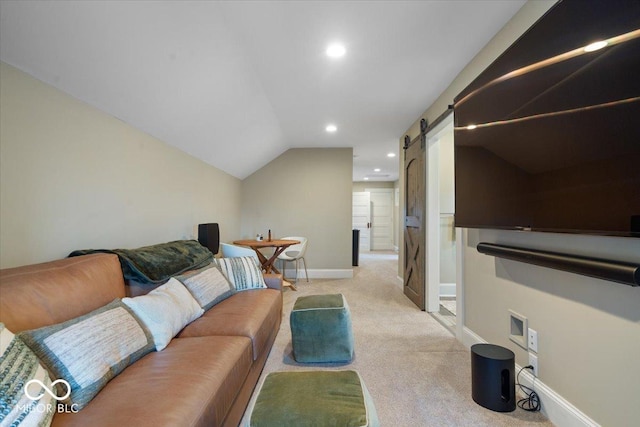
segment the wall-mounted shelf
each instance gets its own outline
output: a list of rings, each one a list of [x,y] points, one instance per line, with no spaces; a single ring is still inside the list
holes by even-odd
[[[484,242],[477,244],[477,249],[480,253],[527,263],[571,272],[583,275],[617,282],[632,286],[640,286],[640,264],[602,259],[524,248],[514,247]]]

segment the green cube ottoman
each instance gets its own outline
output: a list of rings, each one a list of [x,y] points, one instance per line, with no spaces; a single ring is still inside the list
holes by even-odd
[[[351,369],[343,371],[304,371],[274,372],[267,376],[250,413],[248,427],[313,427],[380,426],[377,414],[370,395],[359,374]]]
[[[299,297],[296,301],[290,316],[290,322],[292,338],[293,356],[297,362],[306,363],[349,362],[353,359],[354,342],[349,308],[343,294],[328,294]]]

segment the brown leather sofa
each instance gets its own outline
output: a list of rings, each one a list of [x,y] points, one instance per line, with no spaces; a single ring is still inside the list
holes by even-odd
[[[52,426],[123,426],[127,425],[161,427],[166,426],[235,426],[239,424],[277,334],[282,318],[281,276],[264,276],[269,289],[250,290],[237,293],[212,308],[182,330],[164,350],[147,354],[110,381],[88,405],[77,413],[58,413],[54,417]],[[0,270],[0,320],[14,333],[62,322],[89,312],[126,295],[126,288],[117,256],[112,254],[94,254],[15,268]]]

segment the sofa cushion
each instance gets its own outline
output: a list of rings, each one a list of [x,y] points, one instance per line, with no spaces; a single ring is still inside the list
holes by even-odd
[[[84,409],[76,414],[59,413],[54,417],[53,426],[102,427],[134,425],[138,427],[220,426],[248,374],[252,361],[250,340],[245,337],[219,337],[175,338],[164,351],[150,353],[126,369],[109,383]]]
[[[181,281],[204,310],[208,310],[215,305],[230,296],[234,293],[234,289],[230,282],[222,273],[215,263],[206,268],[188,275],[178,276],[176,278]]]
[[[80,410],[100,391],[105,384],[132,363],[153,350],[153,340],[149,332],[132,313],[130,309],[118,299],[109,304],[85,315],[59,324],[28,331],[20,332],[19,337],[33,350],[54,379],[65,379],[71,386],[71,395],[62,401]]]
[[[52,383],[48,374],[39,362],[35,354],[2,323],[0,323],[0,426],[11,425],[38,426],[42,427],[50,425],[55,411],[55,402],[52,395],[46,392],[40,384],[52,390]],[[48,410],[42,408],[53,408]]]
[[[282,297],[280,291],[271,289],[259,289],[240,292],[223,301],[208,311],[204,315],[187,326],[178,336],[183,337],[198,336],[233,335],[249,337],[252,342],[254,361],[264,351],[267,345],[269,336],[277,322],[282,318]]]
[[[123,298],[122,302],[130,308],[148,328],[152,335],[156,350],[161,351],[166,347],[174,336],[188,324],[202,315],[204,311],[184,285],[175,278],[171,278],[167,283],[155,289],[146,295],[130,298]]]
[[[222,272],[234,287],[236,291],[242,291],[250,289],[262,289],[267,288],[262,273],[261,269],[255,257],[249,256],[248,257],[218,258],[214,260]]]

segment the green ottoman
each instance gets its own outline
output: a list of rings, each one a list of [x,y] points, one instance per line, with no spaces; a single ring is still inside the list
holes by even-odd
[[[380,426],[373,402],[359,374],[352,370],[338,371],[273,372],[267,376],[261,388],[252,410],[248,425],[250,427],[313,427]]]
[[[293,356],[298,363],[351,362],[353,355],[353,346],[354,342],[349,309],[343,294],[329,294],[300,297],[296,300],[290,316],[290,322],[292,338]]]

